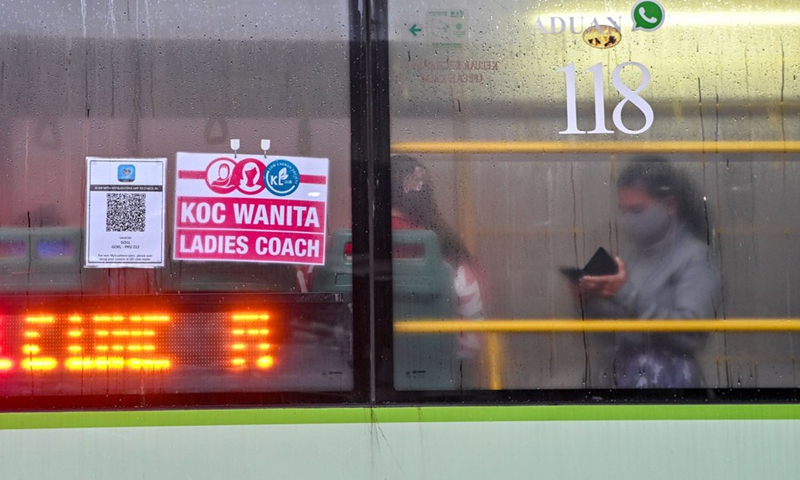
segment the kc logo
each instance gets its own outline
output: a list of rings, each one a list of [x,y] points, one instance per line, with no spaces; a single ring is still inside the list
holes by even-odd
[[[262,161],[255,158],[246,158],[238,162],[225,156],[214,160],[207,166],[205,173],[205,179],[208,186],[214,193],[225,194],[237,190],[247,195],[256,195],[266,188],[261,180],[265,174],[265,167]]]
[[[300,181],[300,174],[298,168],[291,162],[285,159],[277,159],[269,164],[266,168],[264,180],[268,191],[277,196],[286,196],[291,194],[299,187]]]

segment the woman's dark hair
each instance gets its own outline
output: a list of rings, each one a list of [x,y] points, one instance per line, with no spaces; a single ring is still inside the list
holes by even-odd
[[[635,157],[620,173],[617,184],[618,188],[628,187],[641,189],[653,198],[660,200],[673,196],[677,202],[677,215],[693,234],[704,241],[708,242],[709,222],[707,207],[705,200],[698,192],[685,172],[676,168],[665,158],[653,155]]]
[[[417,159],[404,155],[391,156],[391,193],[392,207],[402,213],[408,221],[422,228],[430,230],[436,233],[442,250],[442,254],[446,259],[456,262],[471,260],[471,255],[455,231],[445,222],[440,213],[436,202],[428,171]]]

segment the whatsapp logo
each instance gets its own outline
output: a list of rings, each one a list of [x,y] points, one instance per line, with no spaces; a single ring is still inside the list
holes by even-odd
[[[633,30],[655,31],[663,25],[665,16],[665,10],[659,2],[654,0],[643,0],[635,3],[631,11],[631,15],[633,24]]]

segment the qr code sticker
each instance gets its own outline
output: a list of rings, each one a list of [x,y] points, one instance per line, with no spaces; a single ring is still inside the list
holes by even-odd
[[[145,193],[107,193],[106,232],[145,232],[146,207]]]

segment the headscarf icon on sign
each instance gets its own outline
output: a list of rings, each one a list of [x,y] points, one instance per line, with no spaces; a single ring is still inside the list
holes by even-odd
[[[217,173],[218,178],[212,182],[213,186],[221,187],[225,187],[230,185],[232,180],[230,175],[231,173],[231,167],[224,163],[219,166]]]
[[[209,188],[214,192],[220,194],[232,192],[236,187],[236,164],[232,159],[224,158],[218,158],[211,162],[206,169],[206,182]]]

